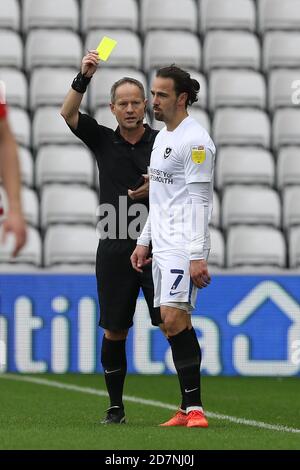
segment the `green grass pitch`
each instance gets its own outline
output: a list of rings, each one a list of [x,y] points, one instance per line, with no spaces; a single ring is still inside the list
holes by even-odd
[[[99,423],[108,405],[108,401],[105,390],[103,375],[19,375],[0,375],[0,401],[1,405],[0,422],[0,449],[53,449],[158,450],[245,449],[300,449],[300,378],[279,378],[203,377],[202,384],[204,405],[209,417],[209,429],[161,428],[157,425],[169,418],[179,401],[179,389],[176,376],[143,376],[127,375],[125,387],[127,425],[104,426]]]

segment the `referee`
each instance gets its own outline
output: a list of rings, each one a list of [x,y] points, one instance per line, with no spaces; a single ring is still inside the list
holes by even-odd
[[[61,114],[74,134],[86,144],[95,156],[99,172],[100,194],[100,204],[114,208],[116,217],[112,224],[108,223],[102,231],[96,258],[96,272],[100,311],[100,325],[104,330],[101,353],[101,359],[110,400],[110,406],[102,423],[106,424],[117,423],[125,423],[125,416],[122,398],[127,366],[125,346],[129,328],[132,326],[136,303],[140,288],[142,288],[150,313],[152,324],[157,326],[162,323],[159,308],[153,308],[153,285],[151,267],[148,263],[142,274],[134,271],[130,262],[130,256],[136,245],[136,240],[131,237],[128,228],[133,219],[125,214],[119,199],[127,200],[128,212],[137,199],[148,210],[148,182],[146,178],[143,183],[143,174],[147,173],[152,148],[157,132],[143,122],[147,102],[143,86],[139,81],[126,77],[115,83],[111,90],[111,109],[119,125],[115,131],[99,124],[91,116],[79,113],[79,107],[88,85],[97,68],[99,60],[97,51],[91,50],[82,60],[81,71],[74,80],[71,89],[66,97],[62,107]],[[120,220],[126,215],[127,234],[121,226]]]

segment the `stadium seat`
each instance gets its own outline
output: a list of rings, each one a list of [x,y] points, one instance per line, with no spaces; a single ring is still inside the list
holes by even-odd
[[[52,224],[65,223],[75,223],[96,225],[96,213],[99,203],[98,198],[95,192],[86,186],[74,185],[65,185],[52,184],[44,187],[42,192],[41,203],[41,225],[43,229]]]
[[[24,33],[33,28],[60,28],[78,30],[79,18],[78,4],[76,0],[23,0],[23,27]]]
[[[49,67],[34,69],[30,82],[30,109],[34,111],[40,106],[47,105],[59,105],[61,106],[71,86],[72,81],[77,74],[77,70],[68,68],[64,69],[49,68]],[[87,104],[87,94],[85,94],[81,103],[81,108],[86,110]]]
[[[100,73],[95,75],[89,86],[89,109],[93,112],[100,106],[108,105],[111,101],[110,96],[110,92],[112,85],[120,79],[124,77],[130,77],[138,80],[144,85],[145,93],[147,92],[147,81],[145,75],[141,72],[137,70],[126,68],[104,68]]]
[[[135,0],[86,0],[82,2],[82,31],[85,35],[90,29],[109,28],[116,28],[129,29],[135,31],[138,29],[138,8]],[[97,44],[100,42],[100,37],[99,40]]]
[[[222,226],[226,231],[231,225],[243,224],[270,225],[279,228],[281,224],[281,204],[279,196],[277,192],[270,188],[266,187],[251,185],[253,186],[240,185],[228,187],[225,190],[222,201],[222,208],[221,212],[222,216]]]
[[[27,148],[20,146],[19,146],[18,150],[19,162],[20,166],[21,180],[22,184],[29,186],[33,186],[34,178],[34,167],[33,158],[31,153]]]
[[[224,109],[218,109],[215,114],[213,122],[213,136],[217,145],[252,145],[261,146],[266,148],[270,148],[270,124],[268,116],[264,111],[248,108],[234,109],[236,108],[226,108]]]
[[[141,5],[141,28],[143,32],[153,29],[170,30],[168,29],[186,30],[192,32],[196,32],[197,26],[197,9],[194,0],[182,0],[176,3],[176,7],[174,7],[174,0],[142,0]]]
[[[218,107],[231,106],[243,106],[254,107],[264,109],[266,106],[266,86],[264,78],[260,73],[254,71],[242,70],[232,71],[234,70],[213,70],[210,75],[209,100],[209,109],[214,112]]]
[[[270,112],[274,112],[277,108],[282,107],[290,107],[300,102],[300,69],[293,70],[293,69],[281,69],[277,70],[272,70],[269,75],[268,92],[268,107]],[[293,103],[293,89],[295,90],[296,97],[295,99],[299,102]]]
[[[107,66],[112,67],[118,66],[119,67],[130,67],[138,69],[141,69],[142,51],[141,41],[138,35],[131,31],[121,30],[97,29],[99,30],[92,31],[88,33],[85,43],[85,51],[93,49],[97,47],[101,39],[105,36],[111,37],[117,41],[117,45],[112,52],[107,62],[101,62],[101,69]]]
[[[273,148],[278,150],[279,148],[283,146],[300,145],[300,109],[281,109],[276,111],[273,122]]]
[[[115,130],[118,126],[118,123],[115,117],[112,113],[109,106],[102,106],[95,110],[94,117],[99,124],[104,126]]]
[[[278,156],[277,171],[277,187],[281,190],[288,185],[300,185],[300,147],[288,147],[280,149]]]
[[[293,226],[297,225],[300,226],[300,203],[299,205],[300,197],[300,186],[291,186],[293,187],[288,187],[284,189],[283,196],[283,225],[285,230],[289,229]]]
[[[210,125],[210,120],[208,115],[204,110],[200,109],[197,107],[191,107],[189,108],[188,109],[188,114],[196,120],[202,126],[206,129],[208,133],[210,133],[211,123]],[[165,125],[166,124],[162,121],[158,121],[153,118],[152,123],[153,128],[157,130],[161,130]]]
[[[40,146],[46,144],[79,144],[78,140],[68,127],[60,113],[60,108],[54,107],[42,107],[35,112],[33,120],[33,146],[36,150]]]
[[[260,70],[260,45],[257,37],[253,34],[248,32],[226,31],[213,31],[207,33],[205,37],[203,49],[204,63],[204,70],[207,72],[214,68],[248,68],[256,70]]]
[[[264,33],[269,30],[295,30],[299,31],[300,27],[300,19],[299,0],[258,0],[258,24],[260,33]]]
[[[296,32],[269,32],[264,35],[262,51],[263,55],[263,70],[267,72],[274,68],[300,67],[300,33]]]
[[[27,72],[31,72],[34,67],[44,67],[49,66],[53,67],[57,66],[64,67],[74,67],[79,70],[82,58],[82,46],[80,38],[76,33],[66,30],[47,30],[43,29],[30,31],[27,37],[25,49],[25,62]]]
[[[292,268],[299,268],[300,266],[300,227],[293,227],[295,228],[291,228],[289,235],[289,267]]]
[[[204,34],[209,30],[216,29],[223,30],[228,29],[232,30],[236,29],[241,30],[255,31],[256,27],[256,9],[253,0],[198,0],[199,8],[199,20],[201,33]]]
[[[10,68],[0,68],[0,78],[5,84],[6,99],[7,103],[11,106],[16,106],[24,108],[27,108],[28,104],[28,90],[27,81],[24,73],[19,70]]]
[[[47,145],[41,147],[37,153],[36,162],[36,184],[38,188],[46,184],[53,183],[71,183],[84,184],[92,187],[94,183],[94,164],[92,156],[88,149],[84,146],[78,145],[69,145],[63,146]]]
[[[226,185],[235,184],[260,184],[273,186],[275,181],[275,167],[272,155],[268,150],[251,147],[221,147],[218,151],[216,161],[216,187],[221,191]]]
[[[1,0],[0,5],[0,29],[12,29],[19,32],[20,26],[20,8],[18,0]]]
[[[27,238],[26,243],[20,251],[16,257],[12,257],[13,250],[15,246],[15,239],[14,234],[9,234],[7,235],[5,243],[0,244],[0,267],[2,263],[10,263],[16,265],[32,265],[36,267],[41,266],[42,258],[42,247],[41,238],[39,232],[35,228],[28,226],[27,229]],[[2,238],[2,230],[0,226],[0,235]]]
[[[95,265],[95,260],[98,241],[95,228],[84,225],[57,225],[49,227],[45,235],[44,250],[44,256],[45,266],[48,267],[61,264],[90,264]]]
[[[208,261],[209,263],[209,269],[212,265],[213,268],[217,267],[219,268],[223,268],[225,264],[225,245],[223,236],[221,231],[218,230],[214,228],[210,228],[210,232],[211,248]]]
[[[214,190],[213,197],[213,209],[210,225],[216,228],[220,227],[220,203],[218,193],[215,191]]]
[[[39,202],[37,194],[35,191],[26,187],[22,187],[21,196],[23,212],[26,222],[35,227],[39,227]]]
[[[282,232],[272,227],[250,226],[237,226],[229,229],[227,241],[227,268],[240,267],[244,265],[251,266],[276,266],[282,268],[286,266],[286,250],[285,241]]]
[[[23,44],[20,35],[13,31],[5,30],[0,30],[0,61],[1,67],[12,67],[22,69],[23,65]]]
[[[9,111],[8,117],[10,125],[16,140],[18,144],[26,147],[30,147],[31,143],[31,127],[29,117],[26,111],[22,109],[11,107]]]
[[[153,69],[168,65],[171,63],[175,63],[184,68],[188,68],[198,70],[201,66],[201,47],[200,42],[197,36],[191,32],[177,31],[152,31],[147,33],[144,46],[144,67],[145,71],[149,72]]]

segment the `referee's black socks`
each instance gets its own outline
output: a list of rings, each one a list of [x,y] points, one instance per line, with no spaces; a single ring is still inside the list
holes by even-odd
[[[168,341],[169,341],[171,347],[174,364],[178,375],[182,396],[182,402],[181,407],[184,411],[187,407],[196,406],[202,406],[201,397],[200,378],[201,351],[194,328],[190,329],[191,330],[186,329],[176,335],[169,337]]]
[[[110,400],[110,406],[118,406],[124,408],[122,399],[124,383],[127,370],[126,349],[125,351],[126,339],[116,341],[107,339],[104,334],[102,342],[101,355],[101,362],[103,367],[106,385]]]

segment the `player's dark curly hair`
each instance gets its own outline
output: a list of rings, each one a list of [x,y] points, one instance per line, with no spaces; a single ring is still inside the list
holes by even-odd
[[[199,82],[195,79],[191,78],[190,74],[174,64],[164,67],[159,69],[156,73],[156,77],[169,78],[174,80],[176,96],[184,92],[187,93],[188,97],[186,101],[186,106],[191,105],[198,100],[197,95],[200,90],[200,86]]]

